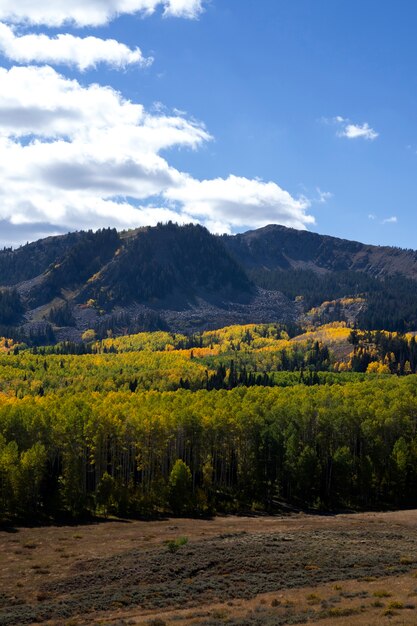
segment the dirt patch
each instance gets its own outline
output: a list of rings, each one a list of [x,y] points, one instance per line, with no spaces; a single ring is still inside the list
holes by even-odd
[[[198,624],[209,626],[216,624],[281,625],[325,620],[341,624],[379,624],[383,619],[390,623],[417,624],[413,595],[417,595],[417,510],[397,513],[326,516],[257,517],[253,518],[219,517],[211,521],[178,519],[155,522],[109,522],[85,526],[34,528],[0,533],[0,624],[5,626],[38,623],[59,625],[70,624]]]

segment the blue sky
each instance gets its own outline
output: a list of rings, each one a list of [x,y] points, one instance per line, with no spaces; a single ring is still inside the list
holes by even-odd
[[[299,0],[97,0],[1,0],[0,13],[0,245],[14,245],[52,233],[108,225],[126,228],[172,219],[180,222],[199,221],[215,232],[238,232],[273,222],[370,243],[416,248],[417,166],[416,100],[417,6],[412,0],[403,0],[400,7],[389,0],[353,0],[346,2]]]

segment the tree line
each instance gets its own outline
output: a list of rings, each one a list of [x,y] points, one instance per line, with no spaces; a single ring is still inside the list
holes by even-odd
[[[313,506],[329,509],[343,506],[356,507],[415,506],[417,473],[417,388],[415,376],[402,377],[368,378],[339,385],[235,388],[231,390],[158,392],[87,392],[30,396],[19,399],[3,394],[0,405],[0,509],[3,520],[58,518],[63,515],[79,517],[87,512],[111,512],[122,515],[145,515],[171,511],[191,514],[241,510],[260,506],[269,510],[284,500],[304,507]],[[185,504],[183,510],[178,510],[178,499]]]

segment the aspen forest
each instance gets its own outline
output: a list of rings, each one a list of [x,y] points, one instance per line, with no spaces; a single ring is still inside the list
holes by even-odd
[[[196,515],[257,510],[273,511],[285,502],[304,508],[327,510],[345,507],[356,508],[415,506],[417,471],[417,354],[414,335],[354,330],[341,322],[300,333],[275,324],[235,326],[190,336],[162,332],[146,333],[79,344],[64,343],[35,349],[3,338],[0,348],[0,507],[2,521],[69,518],[79,519],[87,515],[151,516],[159,514]]]

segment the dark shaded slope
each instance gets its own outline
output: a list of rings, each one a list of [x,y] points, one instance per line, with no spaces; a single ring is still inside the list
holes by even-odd
[[[0,289],[0,325],[9,325],[18,323],[21,319],[24,309],[18,293],[13,289]]]
[[[81,239],[84,233],[80,233],[76,232],[61,236],[49,237],[23,246],[15,250],[8,249],[0,250],[0,286],[11,286],[24,281],[29,280],[45,272],[53,262],[54,263]]]
[[[360,271],[378,277],[399,273],[410,278],[417,279],[417,252],[390,247],[374,246],[304,231],[300,231],[276,225],[270,225],[260,229],[233,236],[223,236],[222,240],[229,251],[244,268],[251,269],[312,269],[319,272],[332,271]]]
[[[30,291],[29,302],[33,307],[48,302],[61,293],[62,289],[82,288],[86,282],[95,274],[99,272],[112,258],[120,245],[120,239],[116,229],[103,229],[95,232],[90,231],[80,233],[76,242],[70,247],[53,263],[45,274],[42,284]]]
[[[81,302],[91,298],[103,306],[126,305],[132,302],[146,303],[156,306],[168,305],[182,307],[198,298],[202,298],[208,301],[217,302],[230,298],[241,298],[249,295],[252,290],[251,284],[246,274],[236,261],[231,258],[220,239],[212,235],[203,227],[196,225],[181,226],[168,224],[140,230],[132,237],[124,240],[124,246],[114,258],[85,288],[80,295]]]

